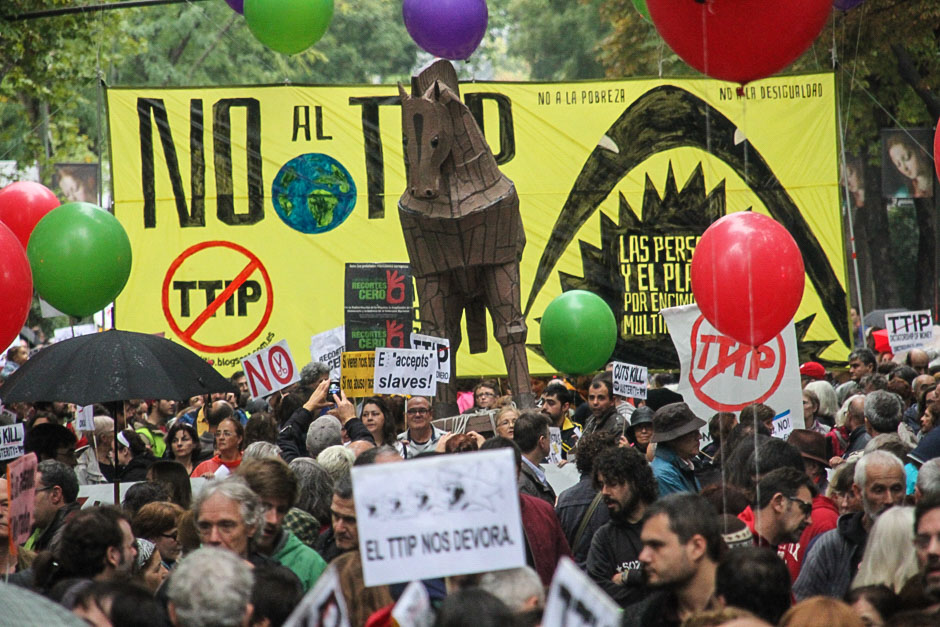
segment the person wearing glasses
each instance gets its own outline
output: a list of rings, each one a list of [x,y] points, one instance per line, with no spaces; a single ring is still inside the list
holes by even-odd
[[[420,396],[414,396],[406,402],[406,431],[399,435],[397,439],[398,449],[403,458],[410,459],[422,453],[434,451],[437,442],[446,432],[436,427],[431,424],[431,404],[428,398]]]
[[[463,413],[470,414],[483,410],[497,409],[499,398],[499,393],[498,384],[492,380],[483,380],[473,388],[474,405]]]
[[[782,467],[769,472],[760,479],[757,492],[760,498],[756,503],[756,512],[749,507],[738,516],[746,524],[751,529],[755,546],[772,548],[775,552],[779,544],[799,542],[803,530],[812,523],[813,500],[816,490],[811,480],[805,473],[790,467]]]
[[[184,512],[183,508],[173,503],[160,501],[146,504],[137,511],[133,518],[132,527],[135,537],[147,540],[155,545],[167,570],[171,570],[181,555],[182,547],[178,537],[178,523]]]

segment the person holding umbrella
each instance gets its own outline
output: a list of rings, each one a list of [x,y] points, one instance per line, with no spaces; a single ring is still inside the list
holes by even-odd
[[[223,466],[227,469],[226,475],[235,470],[240,464],[242,460],[242,452],[244,440],[244,428],[239,421],[233,418],[225,418],[219,423],[216,433],[216,444],[217,454],[211,458],[199,464],[193,471],[192,476],[197,477],[217,474]]]

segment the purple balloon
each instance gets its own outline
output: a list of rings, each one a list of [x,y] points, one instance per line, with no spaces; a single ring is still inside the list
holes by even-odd
[[[231,9],[240,14],[242,14],[245,12],[243,10],[244,0],[226,0],[227,4],[229,5]]]
[[[424,50],[438,57],[454,60],[467,60],[481,42],[486,30],[488,18],[488,10],[485,0],[404,0],[402,10],[405,25],[413,40]]]
[[[847,11],[857,6],[863,2],[863,0],[833,0],[833,7],[839,10]]]

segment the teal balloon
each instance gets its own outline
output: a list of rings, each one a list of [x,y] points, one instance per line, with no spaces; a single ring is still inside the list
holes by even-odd
[[[27,254],[33,275],[34,285],[40,296],[58,310],[76,317],[88,316],[102,309],[114,300],[124,287],[130,274],[132,257],[130,241],[123,227],[112,214],[90,203],[74,202],[61,205],[47,214],[37,223],[28,243]]]
[[[617,325],[612,311],[603,299],[593,293],[581,290],[572,290],[563,293],[553,300],[545,310],[540,323],[540,335],[543,352],[550,363],[560,372],[567,374],[584,374],[594,372],[604,366],[612,354],[617,342]]]
[[[322,37],[330,24],[333,14],[333,0],[244,0],[244,15],[249,28],[255,37],[266,46],[276,51],[286,54],[295,54],[306,50]]]

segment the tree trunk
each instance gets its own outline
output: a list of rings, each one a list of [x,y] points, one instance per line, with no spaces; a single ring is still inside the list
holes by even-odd
[[[914,309],[933,309],[936,297],[936,283],[935,279],[936,261],[934,213],[934,198],[915,198],[914,202],[918,232],[918,248],[916,266],[913,270],[913,277],[915,293]]]

